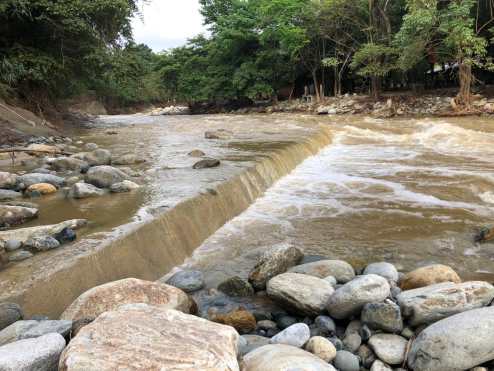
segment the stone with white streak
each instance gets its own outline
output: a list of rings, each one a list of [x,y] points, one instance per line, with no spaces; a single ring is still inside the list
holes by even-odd
[[[238,371],[237,352],[238,334],[232,327],[214,323],[204,319],[173,310],[142,304],[133,304],[123,306],[116,310],[103,313],[92,323],[82,328],[64,351],[60,360],[60,371],[79,371],[96,370],[100,371],[131,370]]]

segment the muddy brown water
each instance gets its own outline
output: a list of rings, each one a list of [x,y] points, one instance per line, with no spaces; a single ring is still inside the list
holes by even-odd
[[[472,242],[476,227],[494,224],[494,120],[481,118],[379,120],[366,117],[329,117],[277,114],[262,116],[240,116],[150,117],[138,115],[107,117],[90,129],[73,131],[86,142],[94,142],[116,154],[136,152],[150,160],[136,169],[144,174],[138,181],[145,185],[139,192],[127,195],[111,196],[85,201],[68,201],[60,196],[39,200],[41,217],[36,223],[52,223],[71,218],[86,218],[92,221],[76,243],[12,266],[0,273],[0,300],[10,299],[18,301],[31,313],[43,313],[55,316],[81,292],[100,283],[131,276],[155,280],[177,265],[204,270],[209,287],[213,287],[227,276],[235,275],[246,276],[260,253],[277,244],[295,244],[307,253],[348,260],[359,268],[370,262],[383,260],[392,262],[405,271],[434,262],[452,265],[465,278],[494,279],[494,244],[476,245]],[[186,155],[193,148],[223,160],[220,168],[197,171],[191,169],[194,160]],[[204,139],[204,130],[227,128],[236,133],[230,141],[209,141]],[[106,135],[109,129],[117,131],[119,135]]]

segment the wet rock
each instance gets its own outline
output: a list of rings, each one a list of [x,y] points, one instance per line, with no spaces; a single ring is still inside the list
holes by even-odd
[[[403,363],[405,356],[408,340],[398,335],[388,334],[376,334],[369,339],[368,345],[374,352],[379,359],[384,362],[391,365],[397,365]]]
[[[161,370],[179,370],[190,371],[203,370],[238,371],[237,354],[238,334],[233,328],[212,322],[174,310],[166,310],[162,308],[144,304],[132,304],[123,306],[116,310],[107,312],[101,315],[93,322],[82,328],[64,351],[60,360],[60,371],[90,370],[107,371],[122,369]]]
[[[126,174],[120,170],[114,167],[108,166],[96,166],[91,168],[90,168],[86,175],[85,180],[88,183],[100,188],[110,188],[113,184],[121,182],[127,178]]]
[[[112,158],[112,162],[111,160],[112,165],[132,165],[144,163],[147,161],[145,159],[134,154],[126,154],[115,158]]]
[[[38,216],[38,210],[30,208],[15,206],[0,205],[0,228],[14,226],[22,224]]]
[[[292,346],[281,344],[273,344],[260,347],[249,353],[244,357],[241,366],[243,371],[288,371],[292,370],[303,371],[336,371],[334,367],[309,352],[303,350]]]
[[[196,157],[196,158],[205,156],[206,155],[203,151],[199,150],[195,149],[197,150],[192,150],[192,151],[188,153],[188,156],[192,157]]]
[[[18,262],[26,260],[34,256],[31,252],[24,250],[19,250],[10,254],[8,258],[10,262]]]
[[[82,160],[86,162],[91,166],[97,166],[110,165],[112,157],[111,152],[107,150],[103,149],[98,149],[91,152],[84,152],[71,156],[75,158]]]
[[[476,281],[457,284],[447,282],[416,289],[405,291],[398,295],[398,302],[402,309],[404,315],[412,326],[417,326],[423,324],[431,323],[455,314],[489,305],[494,299],[494,287],[486,282]]]
[[[181,290],[169,285],[131,278],[121,280],[108,283],[92,288],[81,295],[63,312],[60,318],[73,321],[88,318],[95,318],[105,311],[115,310],[119,306],[124,304],[139,303],[144,303],[156,306],[162,309],[174,309],[186,312],[189,312],[191,304],[187,295]]]
[[[369,303],[364,306],[361,315],[361,322],[367,325],[370,329],[377,330],[381,330],[385,332],[398,333],[402,331],[403,327],[403,322],[400,307],[388,299],[386,302],[380,303]]]
[[[494,306],[473,310],[455,315],[439,321],[424,329],[412,344],[408,358],[408,366],[415,371],[443,370],[454,371],[465,370],[494,359],[494,314]]]
[[[335,334],[336,330],[336,325],[332,318],[328,316],[321,315],[315,318],[315,324],[319,330],[321,334],[321,335],[328,336]]]
[[[64,228],[63,230],[53,236],[60,244],[62,244],[75,241],[77,237],[76,233],[73,229],[69,228]]]
[[[51,167],[53,169],[57,171],[73,171],[85,173],[89,169],[89,165],[86,161],[73,157],[60,157],[58,158],[49,159],[47,162]]]
[[[14,239],[18,240],[24,243],[29,239],[33,237],[50,235],[54,235],[60,232],[65,228],[70,228],[76,230],[83,227],[87,225],[87,220],[83,219],[73,219],[75,220],[70,220],[60,223],[52,225],[39,226],[6,231],[0,231],[0,240],[3,239],[5,240]]]
[[[208,139],[223,139],[221,140],[229,139],[233,136],[233,132],[230,131],[225,129],[217,129],[219,130],[210,131],[206,131],[205,134],[205,138]]]
[[[370,369],[370,371],[393,371],[393,369],[392,368],[381,361],[379,360],[375,360],[372,365]]]
[[[200,169],[211,168],[220,166],[220,160],[211,158],[206,158],[208,159],[204,159],[197,162],[193,165],[193,169]]]
[[[15,189],[17,184],[17,180],[18,176],[15,174],[7,172],[1,172],[0,170],[0,189]]]
[[[371,349],[366,345],[361,345],[358,350],[356,354],[360,359],[362,364],[365,368],[370,368],[376,359],[375,355]]]
[[[134,182],[128,180],[124,180],[124,181],[117,183],[111,185],[110,190],[113,193],[123,193],[130,192],[139,188],[140,188],[140,186]]]
[[[298,321],[295,317],[287,315],[284,315],[277,318],[276,317],[276,322],[278,326],[281,330],[283,330],[289,327],[298,322]]]
[[[222,282],[218,286],[218,290],[231,297],[248,297],[254,295],[254,290],[248,281],[236,276],[229,278]]]
[[[60,242],[55,239],[54,237],[48,236],[36,236],[38,237],[33,237],[24,242],[24,247],[37,251],[46,251],[54,249],[59,247],[60,246]]]
[[[70,187],[79,182],[83,179],[82,178],[81,176],[74,176],[67,178],[66,181],[67,186],[71,186]]]
[[[5,241],[5,248],[7,252],[11,252],[20,249],[22,246],[22,242],[18,240],[12,239]]]
[[[329,299],[327,306],[328,311],[331,317],[338,319],[348,318],[353,315],[358,315],[365,304],[373,302],[380,302],[385,300],[390,294],[390,286],[385,278],[370,273],[369,275],[360,276],[349,282],[337,289]]]
[[[10,200],[14,200],[22,197],[22,193],[10,190],[8,190],[0,189],[0,201]]]
[[[246,341],[242,343],[242,344],[239,349],[239,355],[242,356],[249,353],[254,350],[262,346],[268,345],[270,339],[262,336],[256,335],[243,335],[240,337]]]
[[[297,264],[302,259],[303,255],[302,251],[294,246],[283,245],[281,246],[274,247],[264,253],[260,258],[258,262],[249,275],[249,281],[256,290],[264,290],[266,287],[266,283],[272,278],[287,271],[291,267]]]
[[[373,334],[372,330],[369,328],[367,324],[363,324],[359,331],[359,334],[362,339],[362,341],[367,342]]]
[[[78,199],[82,199],[92,197],[102,196],[105,192],[103,190],[91,184],[80,182],[81,183],[76,183],[71,187],[67,197]]]
[[[18,304],[14,303],[0,303],[0,330],[2,330],[15,322],[20,320],[23,318],[23,314],[22,310]]]
[[[362,343],[362,339],[359,334],[355,333],[351,333],[351,334],[346,335],[344,339],[343,338],[343,343],[345,350],[347,350],[352,353],[355,353],[361,345]]]
[[[327,339],[323,337],[319,336],[314,336],[309,340],[305,346],[305,349],[319,358],[329,363],[333,361],[336,356],[337,351],[333,344]]]
[[[93,151],[99,149],[99,146],[97,144],[93,143],[87,143],[84,145],[84,149],[88,151]]]
[[[303,347],[306,342],[310,339],[310,329],[306,324],[302,323],[297,323],[278,333],[278,334],[271,338],[270,343],[275,344],[284,344],[294,346],[299,348]]]
[[[334,366],[340,371],[358,371],[360,370],[358,357],[351,353],[344,350],[342,350],[337,352],[336,356],[333,362]]]
[[[304,315],[317,315],[324,311],[327,303],[334,290],[330,283],[319,278],[302,274],[294,273],[283,273],[269,280],[267,286],[267,292],[268,296],[278,302],[291,308]]]
[[[262,330],[266,330],[277,329],[277,325],[276,322],[269,320],[263,320],[258,322],[257,323],[256,328],[257,330],[261,329]]]
[[[461,280],[457,273],[450,267],[443,265],[437,264],[419,268],[406,274],[400,281],[400,288],[403,290],[408,290],[432,285],[438,283],[447,282],[460,283]]]
[[[39,183],[29,186],[26,190],[26,194],[38,193],[41,195],[45,195],[52,194],[57,192],[57,188],[54,186],[50,184],[46,183]]]
[[[159,281],[178,288],[188,293],[193,292],[200,290],[205,286],[204,277],[203,273],[199,271],[187,271],[183,270],[176,273],[165,282]]]
[[[253,332],[256,328],[256,322],[255,318],[248,310],[235,310],[226,314],[214,314],[209,318],[214,322],[220,323],[231,326],[237,330],[241,334],[247,334]]]
[[[35,184],[43,183],[47,183],[52,185],[58,188],[62,187],[65,183],[64,178],[54,175],[50,174],[30,173],[31,174],[26,174],[18,177],[18,184],[23,185],[23,189],[29,188],[31,186]]]
[[[52,333],[57,333],[65,337],[69,334],[72,328],[72,321],[68,321],[46,320],[44,321],[28,320],[18,321],[12,324],[1,331],[0,332],[0,346],[20,340],[34,338]]]
[[[398,282],[399,274],[397,270],[393,264],[385,262],[379,262],[373,263],[368,265],[364,270],[363,274],[375,274],[383,277],[392,282]]]
[[[0,370],[11,371],[54,371],[58,369],[58,364],[60,356],[66,344],[65,339],[59,334],[53,333],[35,338],[22,340],[12,343],[0,347]]]
[[[322,260],[314,262],[296,266],[289,269],[288,272],[299,273],[314,276],[320,278],[324,278],[328,276],[333,276],[340,283],[345,283],[350,281],[355,277],[355,273],[353,267],[345,261],[337,260]]]

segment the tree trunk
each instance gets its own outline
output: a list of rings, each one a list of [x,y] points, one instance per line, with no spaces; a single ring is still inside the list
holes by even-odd
[[[335,66],[334,69],[334,93],[335,97],[337,97],[341,95],[341,75],[339,71],[338,72],[338,67]]]
[[[320,102],[320,97],[318,81],[317,76],[317,70],[313,70],[312,73],[313,80],[316,97],[316,101],[319,102]]]
[[[459,106],[462,106],[466,108],[470,107],[471,101],[471,92],[472,74],[471,65],[463,62],[459,64],[459,79],[460,87],[459,92],[456,99]]]
[[[374,77],[371,77],[371,93],[372,97],[376,100],[378,100],[380,96],[380,78],[376,76],[372,76]]]

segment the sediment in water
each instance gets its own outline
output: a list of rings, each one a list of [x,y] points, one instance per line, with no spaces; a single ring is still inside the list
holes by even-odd
[[[87,239],[80,242],[76,253],[66,252],[63,261],[46,259],[20,263],[19,265],[0,273],[0,302],[6,301],[19,303],[27,316],[38,314],[56,317],[80,294],[90,288],[111,281],[127,277],[132,277],[150,280],[158,279],[173,267],[181,263],[207,238],[228,221],[242,212],[257,198],[276,181],[291,171],[306,158],[315,154],[322,148],[330,143],[331,137],[329,129],[322,127],[309,138],[287,144],[266,154],[243,172],[222,183],[212,192],[207,192],[188,199],[146,221],[132,224],[117,236],[101,241]]]

